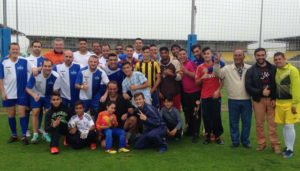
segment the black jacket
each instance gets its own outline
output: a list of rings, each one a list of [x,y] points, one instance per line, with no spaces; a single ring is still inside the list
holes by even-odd
[[[68,124],[69,119],[73,116],[74,112],[73,114],[72,110],[67,107],[62,103],[61,103],[59,107],[56,108],[51,105],[51,107],[46,113],[44,125],[45,128],[44,128],[46,132],[51,132],[53,129],[51,119],[55,120],[60,116],[62,117],[61,122],[61,123],[66,124]]]
[[[255,63],[252,67],[247,70],[245,80],[245,84],[246,90],[251,97],[252,95],[252,99],[258,103],[263,96],[263,86],[261,81],[260,78],[261,71],[260,70],[261,67],[256,64]],[[276,85],[275,81],[276,67],[268,62],[267,60],[267,68],[269,69],[270,77],[270,81],[269,90],[271,91],[269,97],[272,99],[276,99]]]

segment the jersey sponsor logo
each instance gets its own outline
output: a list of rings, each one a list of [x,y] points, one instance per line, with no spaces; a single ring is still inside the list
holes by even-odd
[[[73,75],[77,75],[77,72],[74,70],[73,69],[70,73]]]
[[[54,82],[53,81],[49,81],[48,84],[54,84]]]
[[[83,83],[88,83],[89,78],[91,77],[87,76],[83,76]]]
[[[42,88],[42,81],[36,81],[35,86],[37,90],[41,90]]]
[[[99,80],[101,78],[98,76],[93,77],[97,80]]]
[[[23,70],[25,68],[23,66],[19,66],[18,65],[17,70]]]
[[[60,72],[63,78],[64,76],[65,78],[66,71],[65,70],[61,70]]]
[[[8,66],[6,66],[5,69],[5,75],[9,75],[12,74],[12,67]]]

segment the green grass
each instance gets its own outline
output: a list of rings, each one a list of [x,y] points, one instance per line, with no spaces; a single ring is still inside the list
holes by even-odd
[[[191,142],[191,137],[184,137],[181,141],[177,143],[171,140],[169,141],[168,151],[160,155],[156,149],[151,149],[139,151],[133,149],[129,154],[118,154],[112,155],[106,154],[102,148],[98,147],[95,151],[91,151],[87,148],[80,150],[74,150],[69,147],[64,147],[61,142],[60,150],[60,154],[52,156],[49,152],[49,144],[43,141],[36,145],[23,146],[20,141],[16,143],[8,144],[6,142],[10,135],[7,119],[7,115],[0,115],[0,128],[1,132],[0,141],[0,169],[3,170],[98,170],[102,169],[107,170],[220,170],[265,171],[275,171],[279,170],[296,171],[300,171],[300,150],[299,137],[297,137],[294,150],[295,154],[292,159],[285,159],[280,155],[276,155],[271,149],[269,144],[267,150],[258,152],[254,149],[257,147],[255,133],[255,122],[253,116],[250,140],[252,145],[252,149],[247,149],[240,147],[233,149],[230,146],[231,142],[230,138],[229,129],[228,112],[222,111],[222,117],[224,132],[222,137],[225,142],[224,147],[213,143],[206,145],[202,145],[203,137],[200,138],[200,142],[196,144]],[[284,145],[282,135],[282,126],[279,124],[278,129],[279,140],[282,144],[281,146],[283,149]],[[223,99],[223,104],[227,104],[226,92],[222,91]],[[299,125],[295,125],[296,131],[298,134],[300,130]],[[18,130],[20,134],[19,126]]]

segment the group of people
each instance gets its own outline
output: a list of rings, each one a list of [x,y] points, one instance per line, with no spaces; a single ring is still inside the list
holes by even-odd
[[[186,50],[175,44],[171,46],[171,58],[168,47],[157,47],[156,45],[144,46],[142,39],[137,38],[133,45],[127,45],[124,50],[122,45],[118,44],[115,48],[115,53],[111,53],[110,45],[97,42],[92,43],[92,52],[88,52],[88,43],[86,39],[78,39],[78,51],[64,50],[64,41],[58,38],[53,41],[53,50],[41,56],[42,43],[34,40],[31,45],[32,51],[31,56],[24,58],[19,56],[20,48],[17,43],[11,43],[9,47],[9,55],[2,59],[0,66],[0,85],[3,106],[7,108],[8,114],[8,120],[12,135],[8,141],[9,144],[18,140],[16,128],[16,106],[18,107],[23,145],[29,145],[27,137],[31,136],[28,127],[30,112],[32,113],[32,123],[33,135],[30,143],[39,143],[38,132],[42,133],[45,140],[50,143],[50,150],[51,154],[57,154],[60,136],[64,136],[64,145],[71,145],[75,150],[89,146],[93,151],[99,142],[106,152],[112,154],[119,152],[130,152],[127,146],[133,146],[137,149],[156,147],[161,152],[167,151],[167,139],[173,137],[175,141],[180,141],[182,135],[191,136],[193,144],[199,142],[201,118],[203,122],[205,140],[203,144],[207,145],[214,141],[218,144],[224,145],[221,136],[224,132],[221,117],[221,89],[225,83],[227,91],[231,140],[233,149],[241,144],[246,148],[251,148],[249,137],[250,133],[253,106],[255,116],[258,151],[264,150],[267,146],[264,128],[265,117],[267,117],[268,129],[271,146],[275,153],[282,153],[285,158],[290,158],[293,154],[293,148],[295,140],[295,133],[294,124],[300,121],[300,96],[300,80],[298,70],[286,61],[284,54],[279,52],[274,55],[274,65],[266,61],[266,50],[262,48],[256,49],[254,53],[256,63],[251,66],[244,62],[245,55],[243,49],[235,49],[233,57],[233,64],[225,65],[221,59],[221,54],[216,54],[208,47],[202,48],[198,43],[190,48],[196,60],[190,60]],[[283,124],[283,132],[286,148],[281,151],[277,136],[276,123]],[[119,150],[114,150],[113,145],[117,139],[119,143]],[[40,128],[45,110],[45,116],[44,129]],[[240,117],[242,125],[241,134],[239,130]],[[180,113],[182,109],[184,114],[184,121]]]

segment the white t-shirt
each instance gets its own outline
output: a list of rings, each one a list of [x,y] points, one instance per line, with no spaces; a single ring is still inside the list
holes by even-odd
[[[81,132],[85,131],[83,130],[87,130],[89,129],[93,126],[95,125],[93,120],[91,116],[89,114],[85,113],[84,114],[81,120],[77,114],[72,116],[68,123],[68,127],[71,128],[73,123],[74,124],[75,124],[77,129]]]
[[[88,54],[83,55],[79,53],[81,52],[77,51],[73,53],[74,59],[74,61],[73,62],[81,65],[81,67],[84,67],[88,65],[88,60],[89,58],[92,54],[89,52],[86,53]]]
[[[99,62],[98,66],[100,67],[101,66],[103,68],[107,67],[106,66],[107,61],[108,63],[108,59],[106,59],[102,56],[99,60]]]
[[[139,60],[141,55],[141,53],[139,54],[135,51],[134,50],[133,57]]]

